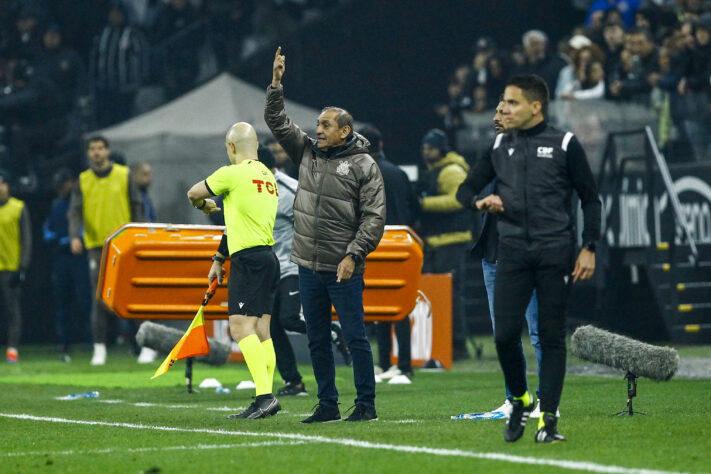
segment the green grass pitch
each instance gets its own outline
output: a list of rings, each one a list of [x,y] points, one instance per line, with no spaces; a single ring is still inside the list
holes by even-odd
[[[140,365],[122,349],[111,350],[105,367],[90,367],[88,352],[76,351],[70,364],[59,362],[46,346],[22,347],[20,364],[5,364],[0,372],[0,473],[50,472],[103,473],[143,472],[190,473],[233,472],[251,473],[338,472],[409,472],[547,473],[581,471],[629,473],[711,472],[711,380],[673,379],[663,384],[640,378],[634,409],[648,414],[622,417],[610,416],[626,407],[626,382],[620,377],[567,375],[558,430],[569,439],[565,444],[541,445],[534,443],[535,423],[530,423],[521,441],[511,444],[503,442],[504,420],[450,420],[450,415],[495,409],[503,400],[503,378],[498,368],[491,338],[477,338],[485,343],[483,359],[456,363],[454,370],[441,373],[417,372],[411,385],[377,384],[378,421],[360,423],[300,424],[316,402],[316,388],[310,367],[301,366],[310,396],[282,398],[283,412],[266,420],[226,420],[226,415],[250,404],[253,390],[235,391],[236,382],[250,378],[243,363],[217,368],[195,364],[195,385],[208,376],[217,378],[232,391],[227,394],[204,389],[189,395],[184,388],[184,361],[180,361],[166,374],[152,381],[150,377],[159,363]],[[342,414],[350,407],[355,396],[350,368],[337,368]],[[711,357],[711,346],[680,348],[681,357]],[[99,398],[67,401],[55,397],[96,390]],[[538,377],[529,369],[529,384],[534,387]],[[569,357],[569,365],[582,363]]]

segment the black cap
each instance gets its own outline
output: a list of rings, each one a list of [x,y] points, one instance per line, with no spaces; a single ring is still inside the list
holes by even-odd
[[[3,169],[0,169],[0,183],[9,183],[10,181],[10,173]]]
[[[702,14],[695,23],[697,28],[700,27],[705,29],[710,32],[711,32],[711,13],[706,13]]]

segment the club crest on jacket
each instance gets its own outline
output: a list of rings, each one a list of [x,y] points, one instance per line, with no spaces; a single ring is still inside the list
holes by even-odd
[[[350,162],[346,161],[344,161],[340,163],[336,169],[336,171],[339,175],[344,176],[348,175],[350,171]]]

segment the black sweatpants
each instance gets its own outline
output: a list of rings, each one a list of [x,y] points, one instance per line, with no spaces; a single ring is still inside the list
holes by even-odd
[[[302,377],[298,370],[294,351],[286,333],[288,331],[304,334],[306,333],[306,325],[301,313],[301,305],[299,291],[298,275],[289,275],[280,280],[276,291],[274,307],[270,323],[270,331],[275,352],[278,371],[286,383],[298,384],[302,382]]]
[[[572,281],[571,273],[574,267],[574,250],[572,244],[539,250],[526,250],[514,248],[500,243],[498,251],[498,265],[495,282],[494,308],[495,318],[495,339],[498,357],[508,386],[513,396],[522,396],[526,390],[525,364],[519,346],[526,308],[535,289],[537,293],[539,320],[538,327],[542,350],[540,374],[541,411],[555,413],[559,403],[564,380],[566,363],[565,328],[565,312]]]

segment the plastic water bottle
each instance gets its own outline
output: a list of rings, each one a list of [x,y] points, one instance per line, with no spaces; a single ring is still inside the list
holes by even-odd
[[[90,391],[92,392],[79,393],[75,394],[71,394],[64,397],[59,397],[56,399],[61,400],[74,400],[88,398],[98,398],[99,396],[99,392],[97,391]]]
[[[215,391],[216,393],[221,394],[228,394],[232,391],[228,388],[224,387],[217,387]]]

